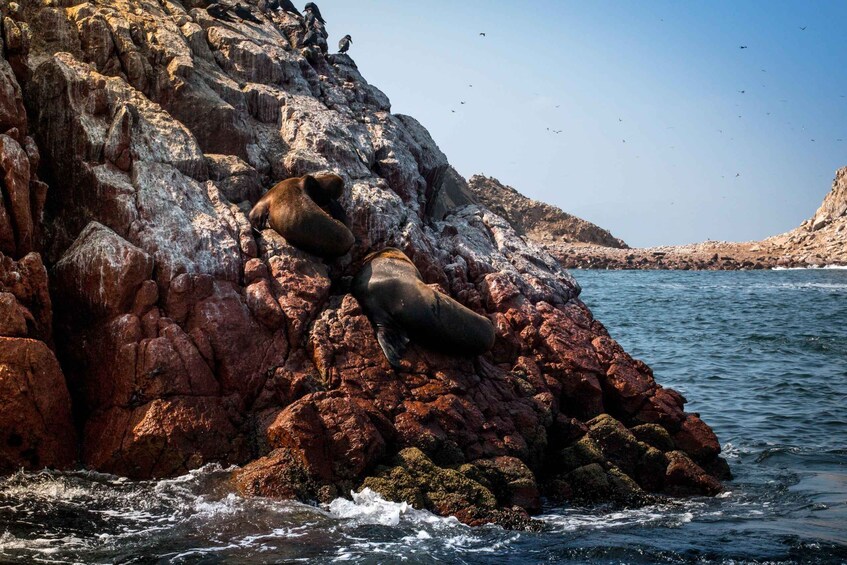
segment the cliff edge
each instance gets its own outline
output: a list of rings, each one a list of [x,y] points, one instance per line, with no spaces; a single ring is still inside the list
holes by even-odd
[[[684,397],[656,383],[649,367],[626,354],[579,299],[579,285],[548,252],[520,237],[507,221],[486,207],[444,205],[445,185],[457,182],[445,156],[416,119],[391,113],[388,97],[364,80],[349,55],[302,54],[303,21],[287,13],[255,14],[257,22],[212,18],[199,0],[1,1],[3,46],[0,75],[0,171],[4,178],[0,211],[0,431],[0,471],[77,466],[139,479],[177,475],[210,462],[240,465],[232,486],[247,494],[326,500],[364,487],[473,524],[491,522],[524,527],[544,496],[557,500],[645,502],[652,494],[716,494],[727,471],[716,436],[696,415],[684,413]],[[411,345],[399,370],[392,369],[381,352],[372,325],[346,287],[366,254],[389,245],[403,249],[428,283],[494,322],[495,347],[479,358],[451,357]],[[298,250],[271,229],[254,234],[246,216],[254,202],[280,179],[329,170],[345,178],[344,207],[357,242],[348,256],[329,263]]]

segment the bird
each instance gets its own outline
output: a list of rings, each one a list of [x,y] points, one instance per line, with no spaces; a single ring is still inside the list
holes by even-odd
[[[455,110],[451,110],[452,113],[456,113],[456,111]]]
[[[736,179],[737,178],[741,176],[740,173],[736,173],[735,177],[736,175]]]
[[[624,121],[620,118],[618,118],[618,121],[620,122]]]
[[[739,45],[739,49],[746,49],[749,47],[745,45],[741,45],[740,47]]]
[[[326,23],[321,14],[319,9],[316,4],[312,2],[308,2],[304,8],[304,12],[307,12],[307,14],[311,14],[312,16],[323,24],[327,24]]]
[[[840,138],[835,141],[839,142],[841,142],[844,140]]]
[[[261,23],[261,21],[254,15],[249,7],[243,6],[240,2],[236,2],[234,7],[234,11],[237,16],[243,20],[250,21],[256,23]]]
[[[737,92],[740,92],[738,93],[745,94],[746,92],[745,90],[741,90]]]
[[[277,5],[279,5],[277,9],[286,12],[294,14],[302,18],[302,15],[298,9],[296,8],[291,0],[279,0]]]
[[[345,53],[349,50],[352,39],[349,34],[340,39],[338,45],[339,53]]]
[[[471,88],[474,86],[471,84],[467,85]]]
[[[621,141],[624,143],[626,143],[626,140],[624,139]]]
[[[486,33],[484,32],[480,32],[479,34],[480,36],[485,37],[486,35]]]
[[[807,26],[802,26],[804,27],[800,27],[801,32],[802,31],[805,31]]]
[[[213,3],[207,6],[206,10],[209,15],[217,19],[225,21],[232,22],[233,20],[230,16],[228,7],[224,5],[216,3]]]
[[[463,105],[467,103],[465,101],[461,101],[460,104]]]

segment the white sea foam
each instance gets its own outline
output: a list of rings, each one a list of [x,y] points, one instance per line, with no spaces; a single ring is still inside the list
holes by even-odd
[[[405,501],[400,503],[388,501],[369,488],[365,488],[359,493],[351,492],[352,500],[337,498],[330,503],[328,508],[331,516],[338,519],[354,521],[358,524],[376,524],[390,526],[397,526],[404,522],[415,524],[443,525],[460,526],[460,522],[455,518],[443,518],[426,511],[415,509]]]
[[[784,271],[807,270],[847,270],[847,265],[826,265],[824,266],[811,265],[804,267],[787,267],[777,266],[772,268],[771,270],[776,271]]]
[[[655,525],[660,524],[667,527],[678,527],[690,522],[695,518],[695,512],[701,512],[705,507],[704,503],[690,500],[683,503],[654,505],[633,509],[629,509],[604,513],[574,510],[566,510],[562,513],[541,516],[538,518],[558,531],[567,532],[590,530],[604,530],[625,527]]]

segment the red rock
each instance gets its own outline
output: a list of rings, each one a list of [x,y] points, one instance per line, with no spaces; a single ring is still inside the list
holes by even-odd
[[[385,453],[386,445],[384,439],[372,422],[367,412],[342,394],[318,392],[302,398],[281,412],[267,429],[268,443],[275,448],[288,448],[300,452],[310,472],[323,481],[331,482],[341,479],[353,479],[360,476],[377,462]]]
[[[66,468],[75,462],[77,449],[74,424],[71,415],[71,402],[61,369],[54,355],[43,342],[30,339],[2,338],[0,345],[0,435],[0,472],[10,472],[22,467],[33,470],[45,467]]]
[[[4,195],[8,200],[5,205],[14,230],[14,246],[11,250],[1,249],[7,253],[10,251],[17,256],[23,255],[33,250],[33,236],[34,232],[30,190],[30,161],[25,151],[17,141],[7,135],[0,135],[0,167],[3,173]]]
[[[677,448],[685,452],[696,461],[701,462],[706,462],[717,456],[721,452],[721,448],[715,433],[697,416],[692,414],[687,416],[680,430],[672,436],[674,442]]]
[[[225,463],[243,463],[247,455],[247,438],[238,434],[234,418],[238,415],[226,407],[224,398],[177,397],[166,400],[156,400],[134,409],[116,407],[93,417],[86,426],[83,459],[86,464],[101,470],[134,478],[145,478],[155,476],[170,476],[186,472],[208,461],[219,461]]]
[[[722,488],[719,482],[713,477],[709,475],[683,452],[679,451],[673,451],[666,454],[669,463],[667,467],[665,481],[665,491],[671,494],[679,496],[698,495],[704,495],[713,496],[721,492]]]

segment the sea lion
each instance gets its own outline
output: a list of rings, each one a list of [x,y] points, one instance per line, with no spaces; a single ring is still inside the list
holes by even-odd
[[[490,350],[495,340],[495,330],[490,320],[474,312],[453,299],[427,286],[412,261],[399,249],[389,247],[367,256],[352,283],[352,292],[376,329],[378,341],[389,363],[394,367],[398,367],[403,353],[410,340],[436,350],[459,355],[476,356]]]
[[[250,223],[256,229],[261,230],[267,225],[279,233],[292,245],[306,252],[326,258],[344,256],[353,245],[355,239],[352,233],[343,222],[343,210],[336,200],[343,193],[344,183],[342,178],[331,173],[314,176],[309,175],[287,179],[275,185],[258,201],[249,214]],[[335,207],[335,213],[331,214],[324,210],[320,204],[332,211]],[[341,210],[339,219],[337,209]]]

